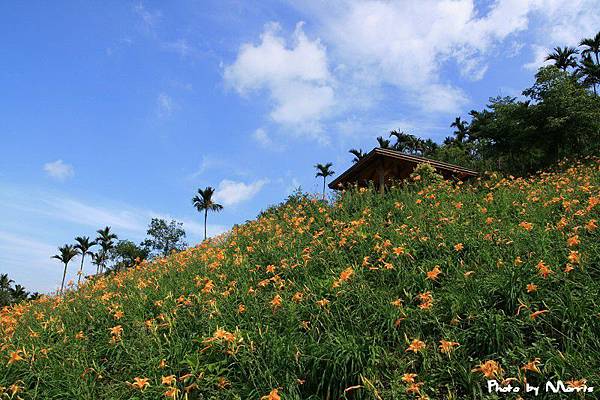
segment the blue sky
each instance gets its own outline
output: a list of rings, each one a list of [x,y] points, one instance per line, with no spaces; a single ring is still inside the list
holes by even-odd
[[[209,217],[209,233],[216,234],[256,216],[260,210],[283,200],[297,185],[313,193],[320,189],[312,165],[332,161],[338,174],[350,165],[349,147],[372,149],[375,137],[396,128],[439,141],[452,132],[448,125],[455,117],[483,107],[490,96],[516,95],[529,84],[549,47],[572,44],[600,29],[600,8],[597,0],[401,1],[396,2],[362,1],[307,2],[183,1],[174,2],[129,1],[85,2],[1,2],[0,8],[0,271],[31,290],[49,292],[60,284],[61,266],[50,258],[57,246],[71,242],[76,235],[94,235],[96,229],[109,224],[120,237],[140,241],[153,215],[184,221],[190,244],[200,241],[202,218],[190,205],[197,187],[214,186],[225,211]]]

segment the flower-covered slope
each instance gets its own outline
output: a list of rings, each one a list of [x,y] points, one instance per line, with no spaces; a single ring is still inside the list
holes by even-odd
[[[427,183],[417,175],[413,184],[392,188],[383,196],[371,190],[347,190],[332,204],[296,195],[282,205],[268,209],[255,220],[235,228],[225,240],[209,243],[119,273],[95,279],[61,297],[47,297],[0,311],[0,398],[51,399],[328,399],[481,398],[487,396],[486,379],[493,378],[519,384],[560,379],[572,387],[600,382],[600,242],[598,232],[600,213],[600,163],[596,158],[579,165],[525,179],[489,177],[467,185],[447,182]]]

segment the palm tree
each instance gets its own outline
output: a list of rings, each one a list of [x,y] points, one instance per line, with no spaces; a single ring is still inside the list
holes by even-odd
[[[18,284],[13,288],[10,291],[13,298],[13,301],[17,303],[21,301],[27,300],[29,294],[25,289],[24,287]]]
[[[61,285],[60,294],[63,294],[64,285],[67,269],[68,264],[78,253],[74,246],[70,245],[66,245],[58,248],[60,254],[52,256],[51,258],[55,258],[64,263],[64,269],[62,281]]]
[[[81,256],[81,261],[77,284],[79,287],[84,263],[84,259],[86,255],[92,255],[92,251],[89,251],[92,246],[96,245],[96,241],[90,241],[90,238],[86,236],[82,237],[76,237],[75,239],[77,243],[75,246]]]
[[[572,47],[555,47],[552,53],[547,56],[545,60],[547,61],[552,60],[555,62],[555,66],[564,71],[566,71],[568,67],[576,67],[577,63],[574,55],[579,53],[579,51]]]
[[[106,269],[106,262],[108,258],[108,253],[114,246],[113,240],[117,240],[118,236],[110,231],[110,227],[106,225],[106,227],[97,231],[98,235],[99,235],[95,241],[95,242],[101,246],[101,250],[100,253],[102,261],[99,266],[99,271],[96,272],[102,272],[103,269]]]
[[[402,131],[398,131],[394,130],[390,132],[389,137],[391,138],[392,136],[396,137],[396,142],[393,147],[394,149],[399,151],[402,152],[406,152],[408,149],[408,136],[410,136]]]
[[[96,273],[98,273],[103,261],[102,256],[100,252],[95,253],[91,252],[90,254],[91,258],[91,263],[94,265],[96,265]]]
[[[208,211],[218,212],[222,210],[223,206],[217,203],[212,199],[215,189],[209,186],[203,190],[198,188],[197,195],[192,198],[192,203],[196,209],[200,212],[204,212],[204,240],[208,239],[207,238],[207,217]]]
[[[333,164],[330,162],[324,165],[319,163],[314,166],[317,170],[315,177],[323,177],[323,200],[325,200],[325,195],[326,181],[327,177],[334,175],[335,173],[334,171],[329,168],[331,168]]]
[[[363,152],[362,149],[352,149],[348,152],[355,156],[354,157],[352,161],[354,163],[356,163],[366,156],[366,153]]]
[[[9,278],[7,274],[1,274],[0,277],[0,290],[9,290],[11,286],[11,285],[14,281]]]
[[[422,145],[423,149],[422,154],[426,156],[429,155],[434,154],[438,148],[438,144],[431,139],[428,139],[424,141],[423,140]]]
[[[390,140],[384,139],[380,136],[376,138],[376,139],[380,148],[387,149],[391,148],[390,147]]]
[[[464,142],[468,135],[468,126],[466,122],[461,119],[461,117],[457,117],[456,116],[455,121],[449,126],[455,128],[454,134],[456,138],[456,142],[457,144],[461,144]]]
[[[596,64],[600,64],[599,53],[600,55],[600,31],[592,38],[588,38],[584,39],[580,42],[580,46],[584,46],[588,47],[581,52],[582,56],[594,54],[595,56]]]
[[[577,73],[583,77],[582,83],[587,87],[592,87],[595,95],[597,95],[596,85],[600,83],[600,65],[593,62],[590,54],[589,53],[584,56],[577,69]]]

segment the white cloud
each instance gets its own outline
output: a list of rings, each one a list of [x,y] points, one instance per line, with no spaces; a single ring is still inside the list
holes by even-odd
[[[596,34],[600,26],[600,8],[597,0],[573,0],[569,1],[557,0],[535,0],[533,14],[539,21],[538,27],[532,36],[532,47],[533,59],[523,67],[534,70],[543,64],[544,60],[550,49],[556,46],[571,46],[576,47],[584,37],[590,37]]]
[[[49,162],[43,165],[43,169],[49,176],[55,179],[60,181],[64,181],[74,176],[74,170],[73,166],[65,163],[60,159],[53,162]]]
[[[523,66],[526,70],[535,71],[540,67],[546,63],[546,56],[550,53],[550,49],[546,47],[537,45],[531,45],[531,52],[533,55],[533,60]]]
[[[226,82],[243,95],[255,91],[266,90],[274,104],[270,116],[273,121],[307,131],[319,131],[319,123],[331,110],[335,102],[332,76],[328,66],[326,50],[318,39],[312,40],[305,35],[302,23],[298,23],[292,37],[290,45],[282,35],[279,24],[271,23],[266,26],[258,45],[247,43],[242,45],[234,63],[225,67],[224,74]]]
[[[268,133],[264,128],[257,128],[252,134],[252,138],[263,148],[274,151],[281,151],[285,148],[282,144],[275,143]]]
[[[167,117],[171,115],[174,109],[174,103],[172,99],[168,94],[164,93],[160,93],[157,98],[158,115],[161,117]]]
[[[249,200],[255,196],[269,181],[268,179],[263,179],[247,184],[243,182],[238,182],[226,179],[220,182],[215,193],[215,201],[222,203],[225,206],[231,206]]]
[[[506,0],[493,3],[487,14],[480,16],[472,0],[447,1],[427,0],[409,0],[401,2],[374,1],[364,2],[345,1],[336,3],[337,7],[326,6],[313,8],[314,13],[320,19],[322,36],[344,66],[351,66],[352,74],[356,77],[370,76],[371,80],[357,79],[348,84],[387,85],[394,86],[404,91],[404,95],[423,107],[426,111],[441,112],[455,112],[462,107],[468,99],[462,89],[441,80],[441,67],[450,61],[456,62],[463,76],[471,80],[482,79],[487,69],[485,56],[495,45],[509,36],[527,28],[527,14],[531,6],[527,0]]]

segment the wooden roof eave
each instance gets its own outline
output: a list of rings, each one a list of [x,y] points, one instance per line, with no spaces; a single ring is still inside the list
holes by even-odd
[[[454,173],[457,173],[463,176],[478,176],[478,172],[465,168],[444,162],[413,155],[404,154],[394,150],[378,148],[375,148],[360,160],[331,182],[328,186],[331,189],[339,189],[339,184],[350,180],[351,177],[356,174],[374,159],[378,155],[384,156],[417,164],[422,163],[428,163],[439,169]]]

